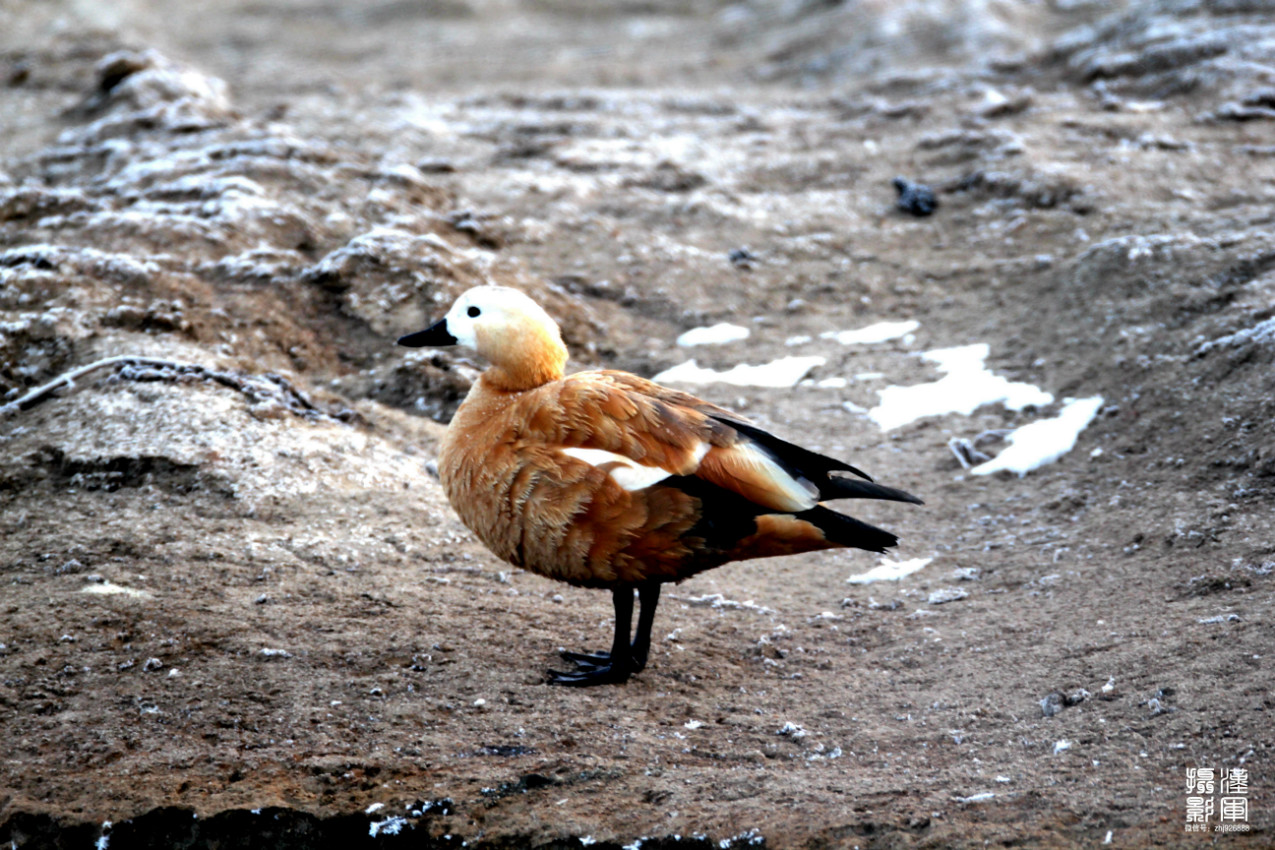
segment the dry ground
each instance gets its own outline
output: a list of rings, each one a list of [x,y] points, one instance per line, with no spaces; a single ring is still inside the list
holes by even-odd
[[[1269,845],[1275,789],[1271,683],[1275,468],[1274,42],[1269,3],[1098,5],[933,4],[387,3],[348,8],[305,2],[179,7],[136,1],[111,5],[6,3],[0,47],[0,391],[7,401],[77,365],[120,354],[202,364],[224,380],[158,366],[102,370],[0,425],[0,839],[19,847],[142,847],[392,845],[515,847],[642,846],[892,847]],[[610,637],[610,600],[498,564],[456,521],[428,469],[437,439],[476,367],[461,356],[395,349],[395,335],[418,328],[468,285],[489,280],[527,288],[561,317],[576,362],[652,374],[690,357],[717,369],[795,354],[824,356],[812,379],[848,378],[845,387],[698,387],[705,396],[926,498],[926,506],[856,505],[858,515],[901,534],[899,557],[934,560],[899,583],[846,584],[877,561],[859,552],[734,564],[665,591],[650,668],[625,686],[580,692],[545,685],[558,648],[602,647]],[[864,415],[882,387],[937,379],[922,350],[987,342],[993,371],[1064,397],[1103,396],[1103,411],[1065,458],[1022,477],[969,476],[946,444],[1055,413],[990,406],[883,431]],[[1185,775],[1193,766],[1250,770],[1249,834],[1187,836]],[[941,207],[928,219],[897,212],[890,178],[901,174],[936,186]],[[720,320],[750,326],[748,341],[691,351],[672,345],[680,331]],[[820,333],[918,319],[912,337],[847,347]]]

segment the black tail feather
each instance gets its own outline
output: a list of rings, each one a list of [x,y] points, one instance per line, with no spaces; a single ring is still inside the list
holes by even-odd
[[[829,476],[826,485],[820,487],[820,498],[828,500],[847,498],[858,498],[888,500],[919,504],[924,504],[920,498],[901,490],[872,482],[836,476]]]
[[[897,546],[898,538],[894,534],[843,514],[838,513],[822,506],[795,514],[797,518],[808,521],[820,529],[828,540],[846,546],[884,554],[887,548]]]

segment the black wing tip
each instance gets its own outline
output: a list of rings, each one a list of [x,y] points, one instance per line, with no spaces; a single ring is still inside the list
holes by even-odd
[[[755,425],[725,416],[715,415],[711,418],[743,434],[768,451],[798,477],[804,477],[820,489],[820,497],[825,499],[846,498],[872,498],[924,505],[923,499],[899,489],[877,484],[871,476],[853,465],[788,442]],[[858,481],[832,476],[831,472],[847,472],[863,480]]]
[[[821,489],[821,498],[830,500],[844,498],[860,498],[886,500],[916,504],[924,504],[923,500],[912,494],[902,490],[868,481],[863,481],[841,477],[828,476],[828,485]]]
[[[810,478],[817,475],[827,476],[829,471],[845,471],[871,482],[873,478],[858,468],[843,461],[829,457],[782,439],[756,425],[726,416],[714,415],[712,418],[748,437],[767,449],[778,459],[791,467],[793,471]]]
[[[899,539],[895,534],[871,526],[867,527],[879,533],[883,536],[880,540],[874,540],[870,541],[866,540],[852,544],[856,548],[866,551],[878,554],[885,555],[889,554],[889,550],[895,547],[899,544]]]
[[[843,471],[849,472],[869,482],[874,482],[874,478],[856,467],[847,463],[835,459],[829,458],[834,464],[830,466],[830,470]]]

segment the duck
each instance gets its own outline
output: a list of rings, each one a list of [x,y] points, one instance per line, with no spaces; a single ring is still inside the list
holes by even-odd
[[[461,294],[442,318],[424,330],[402,336],[397,343],[409,347],[466,346],[489,364],[474,382],[441,438],[436,462],[439,481],[459,518],[496,557],[533,573],[578,587],[610,590],[615,614],[614,638],[609,652],[561,652],[573,670],[548,670],[548,684],[577,687],[624,683],[646,667],[661,588],[730,562],[843,548],[882,553],[898,544],[897,536],[823,504],[840,499],[873,499],[922,504],[917,496],[876,482],[856,467],[785,441],[741,415],[690,394],[617,369],[566,373],[568,353],[556,321],[528,295],[509,287],[482,284]],[[632,632],[635,597],[639,607],[636,631]]]

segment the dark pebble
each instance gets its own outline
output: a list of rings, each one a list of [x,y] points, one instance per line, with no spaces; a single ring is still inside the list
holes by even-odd
[[[892,182],[899,194],[897,205],[900,210],[918,217],[923,217],[932,214],[938,205],[938,199],[933,189],[926,185],[912,182],[902,177],[896,177]]]

